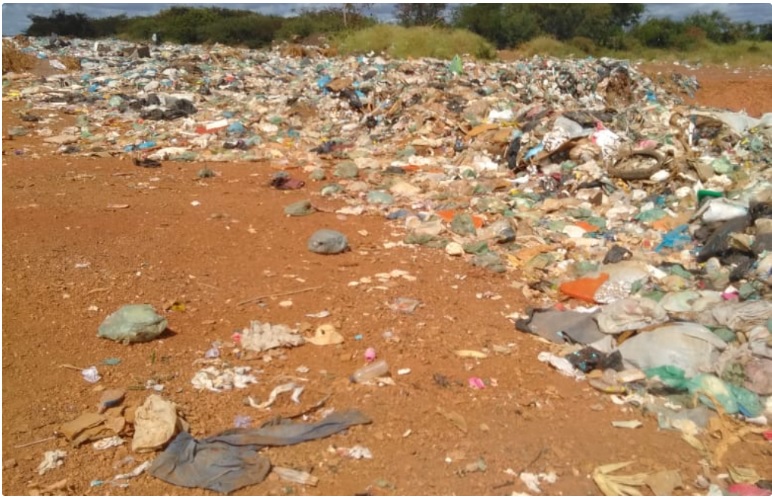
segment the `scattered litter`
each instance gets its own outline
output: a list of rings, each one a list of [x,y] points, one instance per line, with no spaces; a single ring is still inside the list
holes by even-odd
[[[348,448],[342,447],[337,447],[331,446],[328,451],[337,455],[357,460],[364,459],[372,459],[373,457],[371,451],[366,447],[359,445]]]
[[[629,465],[633,462],[625,462],[600,466],[594,469],[592,473],[592,477],[594,481],[603,493],[607,496],[640,496],[642,492],[637,488],[647,483],[646,482],[648,475],[643,473],[632,475],[612,475],[612,473]]]
[[[470,387],[473,389],[483,389],[486,387],[484,382],[481,378],[477,377],[472,377],[468,379],[469,388]]]
[[[94,383],[98,382],[101,378],[95,366],[92,366],[85,369],[81,372],[84,379],[85,380],[90,383]]]
[[[318,346],[324,346],[341,344],[344,342],[344,338],[332,324],[323,324],[316,328],[314,336],[310,337],[305,337],[305,341]]]
[[[291,397],[292,401],[297,404],[299,403],[299,395],[304,391],[304,386],[298,386],[293,382],[280,385],[274,388],[269,395],[268,399],[262,403],[257,403],[252,397],[248,397],[248,402],[251,407],[261,409],[266,409],[273,405],[279,395],[284,393],[291,392],[293,393]]]
[[[131,479],[137,477],[143,473],[149,468],[150,468],[153,462],[151,461],[146,461],[139,465],[131,471],[127,473],[115,475],[112,480],[115,481],[126,479]]]
[[[131,446],[132,452],[149,452],[163,447],[183,426],[182,421],[178,417],[176,405],[156,394],[151,394],[140,407],[136,409],[134,426],[135,430]]]
[[[326,318],[332,315],[331,314],[328,310],[324,310],[322,311],[317,313],[308,314],[304,315],[307,317],[314,318]]]
[[[150,305],[125,305],[107,317],[99,327],[98,336],[124,343],[144,342],[152,340],[159,336],[167,327],[167,320],[156,313]]]
[[[369,383],[376,380],[381,380],[382,377],[387,374],[389,370],[389,366],[385,359],[381,359],[368,364],[356,370],[350,377],[351,382],[362,384]]]
[[[99,414],[104,413],[106,409],[114,407],[119,405],[123,402],[126,392],[124,389],[107,389],[102,393],[97,409]]]
[[[228,494],[244,487],[262,482],[271,470],[271,462],[258,453],[263,446],[286,446],[328,437],[355,425],[370,423],[370,419],[360,412],[352,410],[345,412],[335,412],[316,423],[304,424],[290,422],[271,425],[258,429],[232,429],[224,433],[196,441],[188,432],[181,432],[153,462],[149,471],[153,476],[170,484],[191,488],[201,488]]]
[[[519,479],[523,482],[530,491],[536,493],[542,493],[540,486],[541,483],[554,484],[557,480],[557,475],[553,472],[536,474],[523,472],[519,475]]]
[[[310,251],[319,254],[338,254],[347,251],[349,248],[347,237],[339,232],[327,229],[317,230],[309,239],[307,246]]]
[[[396,300],[389,304],[389,308],[396,312],[410,314],[414,312],[420,304],[420,301],[414,299],[401,297],[396,299]]]
[[[307,472],[283,467],[273,466],[271,469],[272,472],[278,475],[281,479],[298,484],[314,486],[314,487],[318,484],[319,478],[316,477]]]
[[[242,415],[236,415],[234,419],[234,423],[233,424],[235,428],[249,428],[252,423],[251,417]]]
[[[215,366],[208,366],[196,372],[191,382],[194,388],[198,390],[206,390],[214,392],[221,392],[233,389],[243,389],[252,384],[257,383],[256,377],[250,373],[252,368],[247,366],[223,368],[219,368]]]
[[[66,455],[66,452],[59,450],[53,450],[51,451],[46,451],[40,464],[38,465],[37,470],[39,475],[43,475],[49,471],[57,468],[61,466]]]
[[[97,450],[104,450],[115,447],[123,445],[125,441],[119,436],[113,436],[98,441],[92,444],[93,448]]]
[[[458,356],[462,358],[467,358],[484,359],[488,357],[487,354],[478,351],[470,350],[458,350],[454,352]]]
[[[542,362],[548,363],[561,373],[562,375],[575,378],[577,381],[585,378],[584,374],[579,370],[575,369],[573,365],[566,359],[560,357],[548,352],[542,352],[538,354],[537,359]]]
[[[643,424],[640,420],[631,420],[629,421],[612,421],[612,426],[618,428],[635,429],[642,426]]]
[[[259,352],[281,347],[293,347],[298,346],[304,343],[303,337],[294,330],[285,325],[272,325],[269,323],[262,323],[258,321],[250,321],[250,328],[246,328],[239,334],[234,334],[235,341],[245,349],[250,351]]]
[[[220,354],[220,349],[219,351],[220,343],[218,342],[213,342],[210,348],[205,352],[204,357],[207,359],[214,359],[219,358]]]

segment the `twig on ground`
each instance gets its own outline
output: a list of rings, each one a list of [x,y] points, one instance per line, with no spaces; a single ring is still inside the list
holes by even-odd
[[[239,302],[236,306],[239,306],[256,302],[269,298],[287,296],[306,292],[321,289],[323,286],[316,286],[314,287],[309,287],[292,291],[277,293],[269,294],[253,298]]]

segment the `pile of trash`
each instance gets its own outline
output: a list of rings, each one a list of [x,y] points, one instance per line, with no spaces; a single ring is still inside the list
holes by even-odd
[[[82,69],[39,78],[23,74],[4,74],[3,100],[24,100],[24,126],[11,129],[9,134],[38,136],[57,154],[111,157],[130,154],[138,166],[162,167],[165,161],[217,162],[264,161],[285,169],[270,182],[275,189],[307,189],[311,195],[335,198],[347,203],[338,213],[379,216],[404,230],[404,239],[384,244],[430,247],[510,279],[535,306],[524,315],[512,316],[518,330],[538,335],[556,346],[538,358],[610,395],[619,403],[632,403],[655,412],[661,427],[695,433],[709,426],[708,408],[765,426],[772,415],[772,305],[769,300],[772,277],[772,112],[757,120],[741,113],[690,107],[638,71],[629,61],[606,59],[561,60],[539,56],[511,63],[433,60],[392,61],[376,54],[331,60],[307,50],[302,57],[290,57],[278,47],[270,51],[166,44],[141,50],[126,42],[72,40],[67,47],[48,46],[45,39],[31,39],[20,50],[64,68],[57,58],[78,57]],[[291,331],[255,321],[238,339],[258,352],[272,348],[275,333],[295,347],[307,340]],[[310,251],[331,257],[350,248],[345,234],[322,229],[307,242]],[[53,131],[50,111],[77,114],[76,126]],[[196,379],[201,388],[220,391],[222,372],[206,370]],[[314,216],[312,200],[287,206],[287,216]],[[189,452],[202,443],[189,438],[176,440],[169,448]],[[675,87],[691,93],[699,86],[693,78],[680,78]],[[120,340],[143,340],[145,332],[125,330]],[[309,184],[286,173],[297,167],[307,174]],[[149,323],[150,333],[160,333],[166,323]],[[330,341],[329,336],[317,333],[316,341]]]

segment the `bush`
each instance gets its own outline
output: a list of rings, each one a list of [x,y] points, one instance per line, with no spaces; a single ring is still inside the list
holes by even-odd
[[[482,37],[465,30],[427,27],[423,26],[407,28],[393,25],[378,25],[373,27],[351,33],[340,38],[337,42],[337,48],[343,54],[359,54],[373,51],[377,53],[383,52],[394,58],[412,58],[429,57],[441,59],[451,59],[457,54],[462,55],[467,54],[479,59],[493,59],[496,53],[494,47]]]
[[[573,37],[569,42],[570,45],[575,47],[581,51],[588,54],[595,54],[597,51],[597,47],[595,43],[591,39],[584,37]]]
[[[582,50],[574,46],[561,42],[550,37],[540,36],[522,44],[516,48],[516,53],[522,57],[530,58],[535,55],[544,56],[550,56],[562,58],[579,57],[585,57],[589,55]]]
[[[209,43],[219,43],[228,45],[243,46],[250,48],[258,48],[270,45],[276,34],[277,28],[280,24],[276,18],[255,14],[251,14],[231,19],[222,19],[204,27],[203,34]]]

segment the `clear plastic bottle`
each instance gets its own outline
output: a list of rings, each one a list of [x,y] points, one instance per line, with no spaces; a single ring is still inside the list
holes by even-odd
[[[350,378],[351,381],[357,383],[363,383],[385,375],[389,370],[388,363],[383,359],[373,362],[360,368],[353,373]]]

